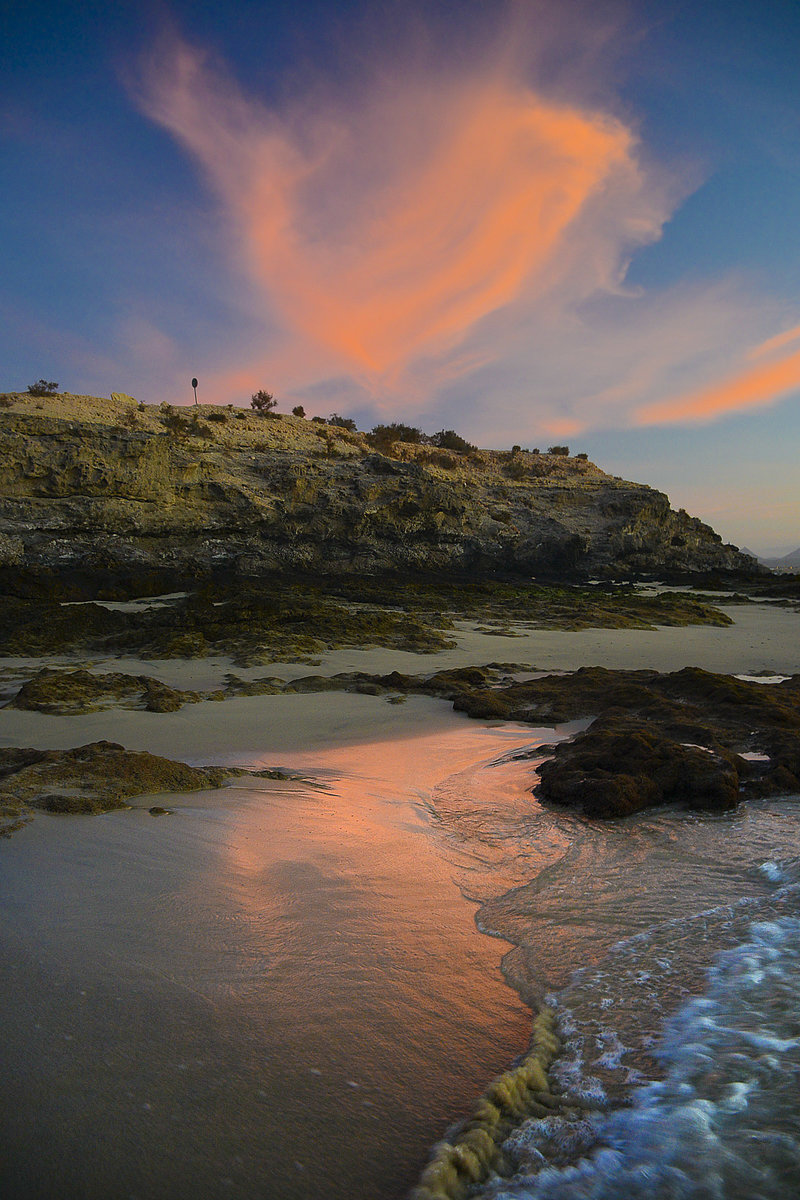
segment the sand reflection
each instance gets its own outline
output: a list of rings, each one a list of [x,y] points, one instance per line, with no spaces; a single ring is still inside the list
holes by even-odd
[[[457,728],[300,755],[293,765],[316,773],[325,790],[281,782],[171,798],[175,816],[154,822],[145,811],[66,821],[42,817],[4,848],[6,873],[0,957],[10,968],[5,1015],[16,1031],[2,1101],[8,1153],[2,1181],[7,1193],[105,1200],[109,1194],[211,1198],[223,1194],[279,1200],[344,1199],[357,1195],[398,1200],[412,1184],[431,1144],[486,1083],[527,1046],[530,1016],[498,972],[502,945],[480,934],[431,823],[430,796],[443,781],[531,739],[527,730],[486,729],[460,722]]]

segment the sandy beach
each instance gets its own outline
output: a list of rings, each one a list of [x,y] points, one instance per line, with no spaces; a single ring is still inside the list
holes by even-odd
[[[557,963],[560,978],[627,928],[604,885],[606,873],[618,879],[616,834],[603,834],[588,859],[573,817],[545,817],[529,793],[533,778],[531,763],[513,757],[571,730],[474,721],[453,711],[450,702],[415,695],[391,705],[387,697],[332,693],[238,697],[157,713],[113,708],[74,717],[3,709],[0,745],[65,748],[101,738],[195,763],[284,768],[316,782],[253,781],[232,788],[136,800],[132,810],[85,817],[36,816],[3,845],[0,957],[7,977],[6,1014],[16,1040],[8,1054],[3,1103],[8,1155],[4,1178],[5,1195],[102,1200],[120,1190],[142,1200],[264,1196],[264,1180],[275,1200],[347,1199],[355,1194],[400,1200],[416,1179],[430,1147],[490,1080],[526,1049],[531,1013],[506,983],[499,964],[520,984]],[[388,649],[336,650],[318,664],[234,669],[228,660],[94,660],[92,669],[148,673],[180,688],[207,689],[221,684],[232,668],[238,676],[412,672],[493,661],[564,671],[588,664],[677,670],[689,663],[712,670],[780,676],[800,670],[797,612],[772,605],[730,606],[735,625],[654,630],[520,631],[519,638],[458,629],[458,648],[427,656]],[[596,929],[559,866],[574,854],[595,897]],[[663,836],[658,821],[628,834],[635,877]],[[666,909],[657,890],[634,918],[639,887],[624,900],[635,930]],[[0,663],[8,688],[42,664],[20,658]],[[727,869],[713,896],[732,896],[750,868]],[[552,901],[538,882],[530,895],[540,897],[532,909],[526,881],[551,878]],[[172,809],[171,817],[152,818],[147,810],[155,801]],[[682,885],[671,883],[670,903],[681,906]]]

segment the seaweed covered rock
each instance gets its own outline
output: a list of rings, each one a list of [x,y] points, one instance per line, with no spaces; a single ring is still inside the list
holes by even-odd
[[[217,787],[237,772],[218,767],[194,767],[145,752],[130,751],[116,743],[101,741],[62,751],[26,749],[0,749],[0,811],[5,815],[15,815],[27,808],[38,808],[49,812],[93,813],[126,807],[134,796],[165,792],[188,791]]]
[[[82,668],[73,671],[42,668],[34,677],[23,684],[7,706],[18,709],[64,715],[81,714],[114,705],[160,712],[178,711],[185,703],[195,702],[205,698],[204,694],[175,689],[155,678],[114,672],[94,673]]]
[[[552,749],[552,757],[542,765],[536,795],[545,802],[572,807],[593,816],[620,817],[653,805],[678,803],[697,809],[725,810],[734,807],[740,799],[800,791],[800,675],[771,686],[689,667],[673,673],[607,671],[594,667],[565,676],[552,676],[498,690],[498,698],[512,719],[540,723],[544,718],[560,721],[589,716],[597,717],[589,729]],[[454,703],[475,716],[486,701],[483,693],[471,709],[460,696]]]
[[[616,713],[600,719],[573,740],[554,747],[553,757],[541,765],[537,796],[547,802],[579,809],[590,816],[621,817],[654,805],[681,803],[691,808],[724,810],[734,807],[739,801],[739,777],[734,755],[718,746],[713,749],[679,742],[651,723]]]

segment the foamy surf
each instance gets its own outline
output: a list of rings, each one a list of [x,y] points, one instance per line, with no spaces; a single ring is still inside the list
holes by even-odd
[[[745,940],[721,952],[710,969],[703,992],[687,998],[666,1021],[652,1057],[663,1076],[631,1090],[628,1106],[603,1112],[610,1095],[596,1074],[589,1073],[583,1044],[588,1036],[566,1004],[570,989],[560,999],[564,1055],[550,1072],[562,1094],[597,1105],[597,1112],[578,1120],[559,1116],[523,1124],[504,1144],[509,1179],[497,1179],[478,1193],[487,1200],[617,1200],[621,1197],[654,1200],[781,1200],[800,1191],[800,1114],[796,1100],[800,1066],[800,887],[788,886],[775,895],[772,918],[751,922]],[[607,1066],[619,1068],[627,1048],[606,1016]],[[730,929],[754,908],[747,901],[712,920],[712,927]],[[648,948],[648,937],[639,936],[633,954]]]

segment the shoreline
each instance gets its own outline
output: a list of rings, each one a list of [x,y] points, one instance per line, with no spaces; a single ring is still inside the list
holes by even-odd
[[[124,742],[128,749],[141,749],[198,762],[216,762],[226,765],[279,767],[312,775],[314,758],[329,765],[317,778],[328,786],[322,792],[304,794],[303,785],[246,781],[237,793],[236,784],[219,793],[188,793],[176,803],[177,814],[155,822],[138,803],[131,812],[94,817],[42,817],[16,835],[23,859],[28,846],[54,841],[35,827],[58,822],[68,850],[53,844],[51,868],[57,871],[70,855],[84,870],[106,869],[106,864],[90,867],[90,843],[105,844],[113,862],[131,869],[115,838],[127,825],[132,838],[145,838],[154,862],[140,864],[147,875],[165,870],[160,887],[168,895],[183,878],[176,865],[187,848],[205,858],[238,846],[239,859],[228,859],[220,880],[230,878],[238,889],[246,879],[259,880],[264,866],[257,847],[268,845],[263,833],[234,837],[233,831],[255,820],[254,830],[282,815],[271,836],[286,837],[283,821],[293,822],[301,814],[325,827],[328,839],[344,822],[354,853],[371,852],[376,836],[381,845],[400,814],[410,830],[428,830],[424,844],[431,863],[443,853],[437,872],[458,849],[458,841],[443,851],[442,807],[434,821],[417,774],[419,747],[458,738],[476,747],[494,740],[528,746],[552,737],[552,731],[504,722],[476,722],[434,697],[407,695],[402,705],[389,704],[385,696],[314,692],[229,698],[223,702],[205,701],[163,714],[114,707],[73,717],[4,709],[0,724],[0,743],[65,749],[82,741],[104,739]],[[342,671],[438,671],[480,662],[525,660],[533,670],[568,671],[596,660],[613,669],[636,669],[645,665],[675,670],[688,663],[740,669],[737,673],[798,673],[800,656],[796,634],[798,615],[794,610],[755,605],[728,608],[736,623],[726,628],[677,628],[567,631],[527,630],[518,638],[481,634],[473,628],[457,628],[457,648],[427,655],[390,649],[342,649],[327,653],[318,667],[296,662],[241,668],[222,656],[198,660],[93,659],[94,670],[139,671],[184,688],[215,685],[229,670],[248,680],[273,672],[288,680],[310,674],[332,675]],[[331,807],[330,787],[346,798],[349,788],[367,786],[378,760],[392,787],[387,795],[389,825],[374,822],[367,838],[358,803]],[[293,834],[286,853],[290,881],[296,871],[316,903],[339,903],[325,874],[330,868],[331,842],[314,870],[327,861],[322,875],[306,875],[307,840]],[[147,930],[159,945],[166,935],[157,922],[170,919],[169,909],[162,909],[155,926],[145,912],[141,917],[140,948],[125,974],[132,995],[145,984],[137,978],[136,962],[146,963]],[[474,935],[486,943],[479,957],[499,969],[498,937],[513,946],[509,939],[489,928],[492,941],[474,927],[474,914],[469,918]],[[77,659],[52,656],[46,660],[0,659],[0,675],[45,661],[50,665],[77,665]],[[453,796],[471,795],[477,764],[468,756],[463,762],[472,772],[452,774]],[[503,789],[489,794],[487,812],[496,813],[509,806],[509,819],[518,817],[511,799]],[[478,902],[479,888],[463,889],[455,907],[466,913]],[[345,876],[361,921],[356,874]],[[471,817],[452,809],[452,836]],[[535,804],[526,788],[520,789],[519,814]],[[545,1103],[540,1077],[535,1073],[534,1104]],[[520,781],[529,777],[533,767],[527,760],[517,764]],[[300,908],[292,919],[301,921],[289,938],[288,946],[307,917]],[[92,821],[85,845],[79,831],[79,821]],[[287,1183],[286,1197],[312,1195]],[[199,1025],[206,1026],[210,1016],[204,1008],[195,1012]],[[148,967],[146,989],[161,987]],[[262,961],[285,952],[277,942]],[[280,1071],[275,1077],[279,1093],[288,1083]],[[158,970],[175,974],[167,956]],[[469,1095],[461,1094],[459,1104],[469,1106]],[[417,918],[408,910],[409,929]],[[282,895],[278,914],[291,892]],[[516,1054],[524,1053],[524,1045],[517,1041]],[[507,1049],[506,1066],[515,1056]],[[235,919],[241,924],[247,906]],[[93,891],[92,904],[101,903]]]

